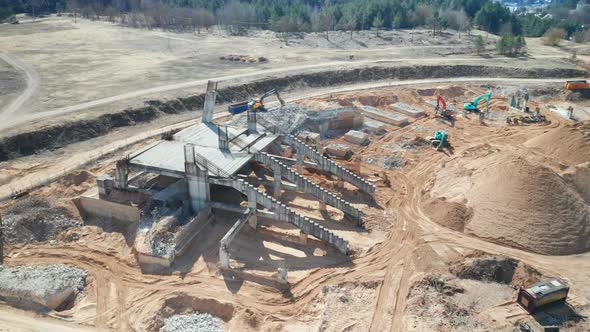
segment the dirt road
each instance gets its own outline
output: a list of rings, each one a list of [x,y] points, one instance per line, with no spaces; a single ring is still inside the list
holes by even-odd
[[[0,109],[0,114],[11,117],[12,118],[17,117],[21,114],[14,114],[17,113],[21,113],[23,105],[33,97],[35,96],[39,89],[40,83],[41,81],[38,73],[32,67],[9,54],[0,53],[0,58],[7,63],[25,74],[27,86],[25,90],[13,101],[2,109]]]
[[[274,75],[285,75],[300,74],[312,70],[320,68],[324,69],[350,66],[352,65],[356,67],[378,64],[410,63],[415,64],[435,64],[440,63],[440,58],[430,57],[417,59],[413,58],[385,59],[353,61],[339,61],[327,62],[305,65],[284,67],[245,73],[213,77],[207,79],[195,80],[164,85],[135,91],[90,101],[83,103],[55,109],[43,112],[37,112],[33,113],[21,112],[18,115],[12,114],[10,118],[0,124],[0,130],[11,128],[25,123],[46,118],[51,118],[100,106],[111,104],[115,102],[125,100],[177,90],[181,90],[205,85],[210,80],[221,82],[229,82],[240,79],[255,80]],[[10,107],[11,113],[14,113],[38,88],[38,76],[28,68],[27,75],[32,77],[27,82],[32,82],[27,89],[18,99],[22,99],[20,105],[14,105]],[[463,63],[472,61],[477,58],[471,57],[457,57],[445,59],[445,63]],[[564,57],[557,54],[555,55],[540,55],[535,58],[541,59],[556,59]],[[438,79],[431,82],[443,82]]]

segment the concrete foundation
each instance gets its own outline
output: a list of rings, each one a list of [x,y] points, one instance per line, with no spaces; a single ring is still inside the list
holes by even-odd
[[[406,126],[409,122],[408,117],[399,113],[385,111],[377,108],[369,106],[361,105],[362,112],[365,116],[370,118],[384,123],[401,127]]]
[[[343,138],[348,142],[359,145],[368,145],[370,142],[368,134],[364,133],[364,132],[353,130],[351,130],[346,133]]]
[[[400,102],[398,102],[390,105],[391,109],[395,111],[411,117],[416,118],[421,117],[425,115],[424,111],[408,104]]]

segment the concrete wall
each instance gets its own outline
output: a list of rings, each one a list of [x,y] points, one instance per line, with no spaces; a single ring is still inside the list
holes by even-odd
[[[130,223],[139,223],[140,217],[140,213],[137,207],[130,206],[98,199],[89,197],[80,197],[73,201],[83,218],[92,217],[96,217],[125,222]]]
[[[189,246],[193,239],[212,221],[214,217],[211,212],[211,208],[204,208],[198,213],[199,214],[186,224],[180,227],[175,236],[175,251],[177,257],[183,254]]]

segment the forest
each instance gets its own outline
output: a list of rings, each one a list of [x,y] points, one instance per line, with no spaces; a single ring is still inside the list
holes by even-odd
[[[112,0],[0,0],[0,20],[16,13],[24,12],[33,16],[64,12],[92,19],[104,19],[139,28],[160,28],[172,30],[202,30],[216,24],[221,25],[233,34],[241,34],[252,26],[282,32],[327,32],[337,30],[354,31],[358,30],[405,29],[425,26],[436,32],[449,28],[461,31],[477,28],[498,35],[520,35],[538,37],[555,28],[563,29],[568,37],[582,30],[590,23],[590,6],[576,1],[557,1],[538,13],[528,13],[523,9],[512,12],[501,4],[490,0],[344,0],[338,1],[318,0]]]

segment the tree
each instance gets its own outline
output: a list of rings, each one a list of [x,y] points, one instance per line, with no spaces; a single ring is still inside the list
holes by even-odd
[[[480,55],[482,51],[483,52],[485,48],[485,44],[482,36],[481,35],[477,35],[474,40],[474,44],[476,49],[477,54]]]
[[[475,17],[475,22],[483,29],[487,31],[495,34],[499,33],[502,26],[511,21],[511,14],[509,10],[501,4],[497,3],[487,2],[477,13]]]
[[[551,46],[557,46],[561,40],[565,38],[566,34],[566,30],[559,28],[552,28],[545,33],[542,38],[543,44]]]
[[[378,37],[379,37],[379,32],[383,27],[383,21],[380,15],[376,15],[372,23],[372,26],[374,30],[375,30]]]
[[[434,11],[432,15],[427,20],[428,25],[431,27],[433,35],[434,37],[436,34],[437,27],[441,31],[442,21],[438,11]]]
[[[69,13],[73,14],[74,19],[74,23],[78,22],[77,21],[77,16],[80,9],[80,6],[78,0],[68,0],[66,5],[66,9]]]
[[[353,37],[353,32],[356,28],[357,24],[356,16],[351,12],[345,12],[347,13],[343,14],[338,22],[337,27],[338,30],[346,31],[349,30],[350,32],[350,38],[352,41]]]

